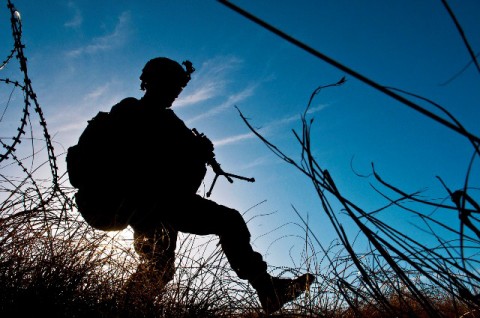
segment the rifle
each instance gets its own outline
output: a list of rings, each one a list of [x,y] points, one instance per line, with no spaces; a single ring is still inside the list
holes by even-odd
[[[206,194],[209,198],[211,194],[214,186],[219,176],[224,176],[230,183],[234,183],[232,178],[236,178],[242,180],[244,180],[250,182],[254,182],[255,180],[254,178],[250,178],[230,173],[225,172],[221,167],[219,163],[216,160],[215,155],[212,151],[212,155],[207,162],[208,165],[211,166],[212,170],[214,171],[215,175],[209,190]],[[200,138],[207,138],[203,133],[199,133],[194,127],[192,131],[194,135]]]

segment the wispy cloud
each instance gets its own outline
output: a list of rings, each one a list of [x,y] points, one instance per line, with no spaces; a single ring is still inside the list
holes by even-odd
[[[289,116],[285,117],[275,120],[269,122],[256,129],[262,136],[266,137],[270,136],[280,129],[282,129],[284,126],[294,122],[300,122],[302,113]],[[213,141],[215,147],[218,147],[235,144],[249,139],[257,138],[253,132],[232,136],[218,140]],[[321,104],[308,110],[307,114],[311,115],[321,111],[327,107],[327,104]]]
[[[259,166],[270,165],[271,165],[272,161],[271,156],[262,156],[264,157],[259,157],[254,160],[250,162],[247,162],[243,165],[239,167],[238,168],[242,170],[248,170]]]
[[[187,124],[191,124],[196,121],[214,116],[220,113],[238,103],[244,100],[252,95],[257,85],[251,85],[240,92],[229,96],[226,101],[215,107],[195,117],[191,118],[187,121]]]
[[[255,134],[251,132],[251,133],[242,134],[225,138],[223,139],[211,141],[214,143],[215,147],[219,147],[237,143],[241,141],[242,141],[255,138],[256,136]]]
[[[73,16],[71,19],[64,23],[64,26],[70,28],[77,28],[81,26],[83,22],[83,17],[81,12],[77,5],[72,1],[68,1],[67,5],[73,12]]]
[[[175,103],[176,108],[184,107],[194,105],[200,102],[224,95],[229,76],[241,65],[242,61],[234,56],[221,56],[205,61],[192,76],[192,80],[189,85],[193,93],[186,95],[181,95]]]
[[[311,107],[307,112],[307,114],[311,115],[323,110],[327,107],[331,105],[328,104],[320,104],[314,107]]]
[[[112,32],[103,36],[95,38],[89,43],[84,46],[67,52],[67,56],[76,57],[85,54],[93,54],[101,51],[105,51],[120,47],[125,43],[127,39],[130,32],[129,30],[130,20],[130,12],[126,11],[119,16],[117,24]]]
[[[289,124],[293,122],[297,122],[301,120],[301,115],[302,117],[303,113],[299,113],[282,118],[278,119],[266,124],[265,128],[269,127],[270,128],[283,126]],[[307,113],[308,115],[312,115],[324,109],[329,105],[325,104],[322,104],[315,107],[311,108],[308,109]]]
[[[228,75],[234,70],[240,67],[243,62],[242,60],[235,56],[218,56],[208,60],[202,63],[201,67],[198,71],[198,76],[204,78],[202,77],[213,78],[224,78]]]
[[[179,98],[175,103],[175,107],[178,108],[186,106],[191,105],[210,99],[214,97],[218,94],[219,87],[219,83],[209,82],[201,86],[194,90],[194,92],[184,97]]]
[[[110,83],[107,83],[103,85],[98,87],[97,87],[92,91],[85,96],[84,100],[93,101],[91,100],[95,101],[100,97],[104,95],[108,90],[110,86]]]
[[[234,57],[225,58],[224,57],[210,60],[204,63],[197,75],[196,81],[202,84],[194,88],[193,92],[185,97],[176,101],[175,107],[187,106],[216,97],[228,96],[225,100],[218,105],[206,111],[185,121],[189,126],[200,120],[204,120],[222,113],[226,110],[252,96],[262,81],[258,81],[254,84],[249,85],[242,90],[236,93],[230,94],[226,92],[228,85],[227,77],[228,79],[235,68],[242,62]],[[303,112],[276,119],[262,125],[263,126],[257,130],[265,136],[269,136],[285,126],[296,122],[300,122]],[[248,133],[228,137],[218,140],[213,141],[216,147],[220,147],[234,144],[242,142],[246,140],[256,138],[255,133]],[[307,114],[312,115],[324,109],[328,105],[322,104],[308,109]]]

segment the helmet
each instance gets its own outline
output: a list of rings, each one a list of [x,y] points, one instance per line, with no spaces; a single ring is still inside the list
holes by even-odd
[[[185,61],[181,64],[185,65],[186,69],[185,69],[177,62],[165,57],[158,57],[148,61],[145,65],[140,76],[141,84],[141,89],[145,91],[146,83],[154,81],[158,83],[170,85],[183,88],[186,86],[190,79],[190,74],[194,72],[194,69],[190,61]]]

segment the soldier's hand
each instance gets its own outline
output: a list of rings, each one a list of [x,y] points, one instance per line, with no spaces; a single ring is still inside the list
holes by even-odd
[[[199,133],[194,127],[192,131],[197,138],[199,149],[200,152],[204,154],[206,159],[208,160],[212,158],[214,158],[214,146],[213,144],[208,137],[206,137],[203,133]]]
[[[214,151],[214,146],[210,139],[204,135],[200,137],[200,141],[202,150],[206,153],[213,153]]]

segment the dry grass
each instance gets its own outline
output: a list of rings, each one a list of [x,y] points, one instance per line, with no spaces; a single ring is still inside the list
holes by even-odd
[[[177,270],[174,280],[162,289],[147,278],[135,292],[126,297],[124,286],[129,276],[135,271],[138,261],[130,240],[119,233],[106,233],[93,230],[80,219],[70,201],[71,189],[62,189],[65,195],[51,195],[48,187],[42,197],[48,197],[48,202],[42,202],[38,196],[32,196],[30,191],[12,193],[9,200],[3,202],[0,227],[0,317],[27,316],[33,313],[58,317],[263,317],[253,289],[246,282],[238,279],[230,269],[215,237],[197,237],[190,235],[181,235],[178,248]],[[275,273],[290,276],[305,270],[306,265],[317,274],[318,281],[311,286],[311,291],[285,307],[277,316],[286,317],[430,317],[423,304],[405,290],[399,295],[398,289],[388,285],[391,273],[378,272],[372,277],[373,283],[383,286],[382,302],[372,296],[361,279],[352,273],[352,260],[344,257],[341,244],[332,244],[325,252],[299,257],[309,259],[308,264],[304,262],[301,268],[270,269]],[[434,286],[419,285],[418,287],[442,317],[459,317],[473,308],[452,299],[448,293],[442,292]],[[306,243],[314,250],[314,243],[306,237]],[[24,206],[30,206],[30,210],[24,210]]]

